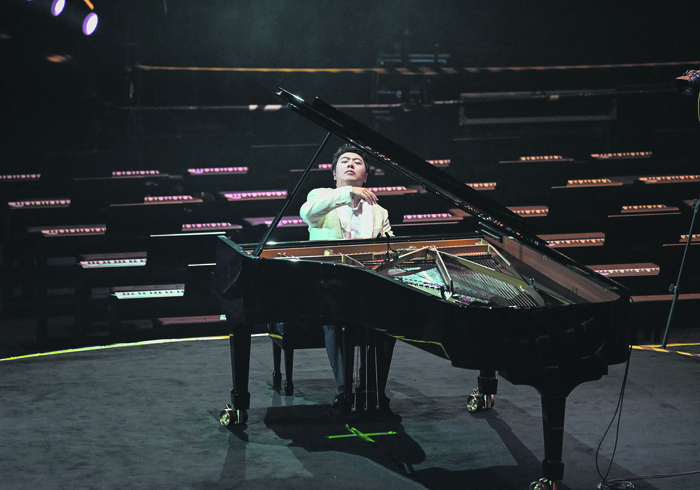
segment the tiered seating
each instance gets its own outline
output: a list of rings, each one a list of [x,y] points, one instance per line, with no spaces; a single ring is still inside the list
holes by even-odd
[[[108,307],[101,290],[109,290],[113,298],[119,297],[115,293],[162,284],[177,284],[187,291],[175,307],[156,305],[143,317],[151,319],[162,317],[157,325],[167,325],[169,316],[187,314],[197,316],[217,314],[219,306],[210,301],[208,277],[214,262],[213,247],[207,248],[207,240],[221,233],[234,232],[242,227],[231,222],[209,221],[210,213],[204,199],[188,195],[165,194],[173,188],[171,176],[157,171],[108,171],[110,176],[73,176],[45,184],[38,193],[49,196],[64,192],[60,198],[37,198],[23,181],[6,178],[4,183],[16,200],[7,202],[4,208],[3,278],[3,305],[23,303],[30,308],[37,320],[37,341],[44,344],[49,337],[48,320],[50,315],[68,314],[76,316],[76,336],[81,343],[95,321],[109,321],[112,339],[123,338],[120,320],[137,318],[136,312],[147,308]],[[63,294],[59,299],[56,290]]]
[[[79,205],[74,201],[79,185],[76,179],[80,176],[94,177],[108,174],[113,164],[109,154],[96,152],[65,155],[49,155],[31,160],[8,163],[8,175],[29,175],[33,177],[28,180],[3,179],[3,187],[10,199],[2,203],[3,227],[3,306],[7,308],[19,306],[30,308],[37,320],[37,335],[40,341],[46,341],[46,326],[49,302],[55,299],[64,299],[62,295],[49,295],[49,291],[64,293],[72,287],[73,269],[75,262],[74,250],[78,248],[84,251],[99,250],[103,243],[105,234],[104,209],[96,205]],[[68,309],[68,313],[72,313],[72,302],[63,303]]]
[[[685,244],[680,235],[687,235],[692,218],[692,202],[700,193],[700,176],[687,171],[689,167],[681,158],[675,160],[667,154],[662,157],[655,156],[653,150],[617,153],[592,153],[580,165],[575,159],[557,158],[547,161],[547,172],[556,176],[545,179],[550,186],[548,192],[537,191],[533,196],[520,193],[515,182],[530,186],[527,174],[540,175],[541,161],[531,161],[518,169],[510,165],[508,183],[503,185],[495,170],[492,176],[506,205],[511,201],[520,203],[529,198],[534,206],[512,206],[511,210],[530,209],[527,213],[517,213],[536,224],[541,236],[565,254],[610,276],[630,288],[638,304],[633,309],[633,322],[646,325],[655,324],[654,328],[645,328],[644,336],[660,340],[659,332],[665,327],[670,305],[669,284],[676,284]],[[676,324],[693,322],[692,301],[697,300],[700,290],[697,271],[690,264],[697,263],[698,249],[696,241],[690,248],[682,283]]]
[[[206,286],[187,288],[190,280],[202,285],[208,267],[214,260],[199,253],[207,250],[205,233],[228,233],[241,243],[257,242],[284,203],[321,139],[288,110],[273,113],[237,114],[250,122],[248,145],[237,140],[225,163],[210,161],[193,164],[191,155],[177,155],[177,148],[157,162],[149,170],[133,169],[109,155],[88,153],[30,159],[14,166],[7,164],[0,182],[3,198],[3,308],[15,303],[32,305],[38,317],[39,338],[47,338],[46,319],[56,303],[47,291],[66,290],[70,314],[77,304],[78,336],[87,335],[94,323],[111,319],[111,335],[118,338],[124,322],[144,317],[161,327],[187,324],[187,317],[199,318],[200,323],[217,323],[211,306],[189,309],[187,300],[195,290],[198,300],[205,296]],[[700,180],[694,162],[697,132],[656,133],[626,140],[615,133],[627,123],[600,106],[592,118],[570,118],[560,109],[554,116],[538,112],[536,122],[523,113],[514,118],[505,99],[490,94],[500,105],[500,115],[483,107],[483,117],[468,111],[476,102],[466,98],[461,120],[449,105],[407,113],[357,110],[352,114],[532,223],[551,246],[629,286],[640,303],[654,304],[657,317],[665,316],[670,305],[669,285],[676,282],[692,216],[692,201],[700,196]],[[457,234],[472,231],[474,220],[373,161],[368,182],[388,210],[396,235]],[[329,167],[330,150],[325,150],[271,240],[304,240],[309,235],[297,212],[308,191],[315,187],[333,185]],[[696,264],[700,241],[693,239],[680,295],[686,304],[699,292]],[[153,285],[169,286],[172,293],[185,284],[183,296],[171,301],[154,293]],[[146,147],[149,137],[175,142],[179,137],[150,129],[144,133]],[[142,290],[144,300],[120,299],[129,287]],[[571,95],[572,109],[580,116],[585,97],[578,104]],[[155,126],[159,120],[153,113],[141,123]],[[179,251],[180,255],[162,254],[167,249]]]

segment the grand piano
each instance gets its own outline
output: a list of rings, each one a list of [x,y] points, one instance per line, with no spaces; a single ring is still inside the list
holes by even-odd
[[[251,333],[255,325],[272,322],[294,322],[341,325],[351,329],[368,329],[398,339],[451,361],[454,367],[479,370],[478,386],[469,399],[469,411],[490,407],[499,377],[535,388],[541,396],[544,439],[543,476],[529,487],[538,490],[554,488],[565,472],[562,457],[566,398],[577,385],[607,375],[608,366],[627,361],[630,351],[625,319],[630,299],[627,289],[550,248],[522,218],[318,98],[309,102],[281,88],[277,93],[291,109],[329,132],[307,169],[307,173],[331,134],[368,152],[376,161],[414,180],[429,192],[470,214],[478,225],[475,231],[462,236],[394,237],[334,242],[286,242],[267,247],[269,236],[299,188],[305,174],[259,244],[240,245],[221,235],[217,250],[216,287],[229,323],[233,386],[231,400],[221,412],[222,425],[246,423],[250,400],[248,385]],[[347,289],[353,289],[353,302],[344,300]]]

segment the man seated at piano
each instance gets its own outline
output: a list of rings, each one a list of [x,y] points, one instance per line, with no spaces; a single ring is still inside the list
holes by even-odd
[[[336,184],[335,188],[318,188],[311,191],[300,211],[300,216],[308,225],[310,240],[334,240],[372,238],[380,236],[393,235],[388,217],[388,211],[379,205],[377,196],[369,189],[364,187],[369,173],[368,156],[356,147],[345,143],[335,151],[332,160],[332,173]],[[352,406],[352,348],[341,327],[327,324],[324,328],[326,350],[334,376],[337,392],[332,404],[333,410],[346,411]],[[368,402],[381,408],[388,409],[389,401],[385,394],[385,390],[395,339],[381,334],[376,334],[376,357],[378,366],[376,378],[372,375],[366,377],[376,379],[376,394],[378,400]],[[360,376],[358,392],[365,390],[365,356],[361,356]],[[374,361],[374,346],[369,351],[369,357]],[[348,291],[350,300],[352,292]]]

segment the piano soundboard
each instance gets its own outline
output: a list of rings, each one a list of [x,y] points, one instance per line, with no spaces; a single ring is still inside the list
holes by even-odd
[[[544,306],[550,304],[568,304],[567,293],[552,291],[531,277],[525,277],[513,266],[512,261],[500,247],[483,238],[415,240],[394,239],[388,244],[379,242],[356,244],[345,242],[336,243],[329,247],[315,246],[313,241],[307,246],[279,248],[262,251],[261,257],[340,263],[370,270],[412,287],[452,302],[467,305],[473,304],[507,306]]]

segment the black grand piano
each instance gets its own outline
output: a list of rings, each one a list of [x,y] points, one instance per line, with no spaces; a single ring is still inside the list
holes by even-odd
[[[281,88],[277,93],[292,109],[329,132],[317,154],[332,134],[366,151],[379,162],[413,179],[427,190],[475,217],[479,230],[466,236],[415,237],[333,242],[288,242],[266,247],[269,236],[299,188],[303,177],[261,242],[256,245],[240,245],[221,235],[217,250],[216,289],[226,312],[230,332],[233,385],[230,402],[221,412],[222,425],[246,423],[250,399],[248,384],[251,333],[254,325],[285,321],[334,324],[356,329],[368,329],[383,333],[450,360],[454,367],[479,370],[478,387],[469,399],[469,411],[488,407],[496,388],[496,373],[512,383],[534,386],[541,395],[544,437],[543,478],[529,487],[538,490],[552,488],[563,476],[562,451],[566,397],[582,382],[600,379],[611,365],[624,362],[629,357],[629,342],[624,320],[630,299],[625,288],[549,248],[520,217],[321,100],[308,102]],[[353,288],[353,304],[343,300],[347,288]]]

